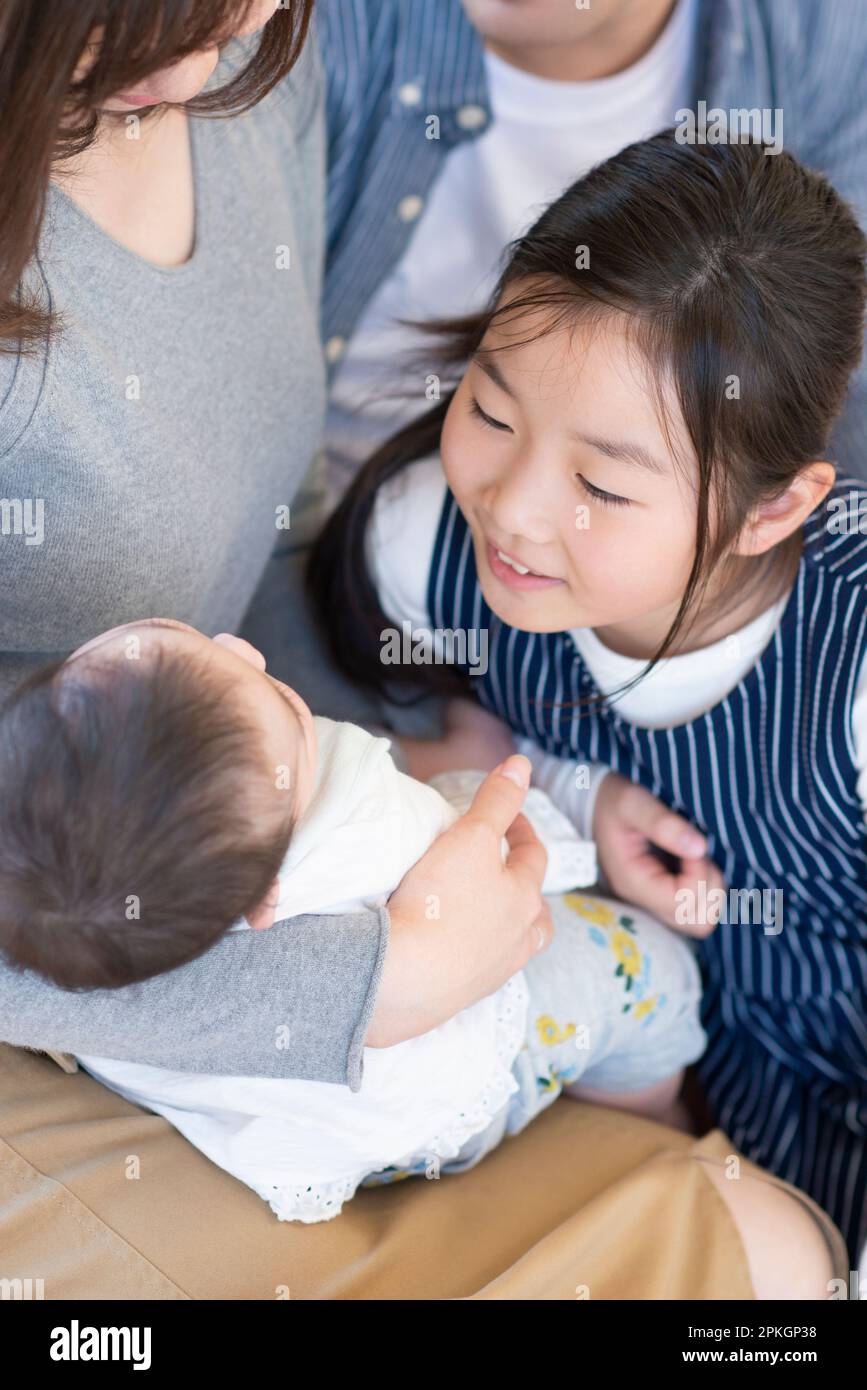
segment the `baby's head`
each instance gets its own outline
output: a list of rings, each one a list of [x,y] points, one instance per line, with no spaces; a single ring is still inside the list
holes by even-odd
[[[120,626],[87,642],[67,659],[30,679],[0,710],[0,950],[11,964],[37,971],[65,988],[115,987],[139,981],[183,964],[205,951],[242,915],[257,927],[272,924],[275,881],[295,824],[311,800],[316,774],[316,738],[312,714],[298,695],[266,674],[264,658],[245,641],[225,634],[209,639],[183,623],[152,619]]]

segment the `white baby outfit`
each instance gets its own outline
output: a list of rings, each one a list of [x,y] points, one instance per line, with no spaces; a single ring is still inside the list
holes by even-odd
[[[528,988],[521,972],[500,989],[433,1030],[389,1048],[365,1049],[363,1083],[357,1094],[337,1085],[302,1080],[201,1075],[91,1056],[78,1058],[88,1071],[128,1099],[163,1115],[199,1149],[262,1196],[281,1219],[315,1222],[335,1217],[366,1176],[384,1169],[443,1163],[456,1156],[467,1141],[487,1128],[519,1087],[511,1069],[526,1037]],[[439,791],[399,772],[391,759],[388,740],[375,738],[353,725],[316,718],[319,764],[316,788],[308,810],[296,826],[281,871],[276,930],[292,931],[291,916],[336,913],[381,906],[411,867],[469,803],[482,774],[448,774],[437,779]],[[594,850],[540,792],[531,789],[524,809],[550,854],[544,892],[554,894],[595,881]],[[430,931],[437,931],[437,901],[429,901]]]

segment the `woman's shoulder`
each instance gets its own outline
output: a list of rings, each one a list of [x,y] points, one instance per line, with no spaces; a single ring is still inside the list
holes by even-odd
[[[294,140],[301,140],[324,109],[324,74],[319,50],[312,35],[308,35],[299,58],[290,72],[277,87],[271,96],[289,118]]]
[[[435,453],[404,469],[383,485],[378,492],[367,536],[368,567],[385,613],[396,621],[409,620],[418,625],[428,623],[427,587],[435,540],[447,489],[439,454]]]

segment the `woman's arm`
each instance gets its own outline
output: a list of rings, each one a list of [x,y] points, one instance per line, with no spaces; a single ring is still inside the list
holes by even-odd
[[[548,908],[540,893],[546,865],[546,852],[520,810],[529,783],[530,767],[526,760],[516,756],[494,770],[478,790],[470,811],[442,834],[403,880],[389,901],[393,938],[385,959],[376,1007],[366,1041],[369,1046],[388,1046],[434,1027],[494,991],[550,943],[553,929]],[[505,835],[510,845],[510,856],[503,864],[500,848]]]
[[[455,770],[491,771],[518,750],[529,756],[524,748],[517,749],[511,732],[505,723],[473,700],[454,698],[446,702],[444,712],[444,735],[438,739],[423,739],[402,736],[399,741],[410,775],[421,781],[427,781],[437,773]]]
[[[19,971],[0,961],[0,1038],[14,1045],[135,1061],[182,1071],[307,1079],[359,1086],[364,1035],[373,1009],[389,938],[388,914],[385,910],[334,917],[302,916],[279,924],[267,932],[230,932],[198,959],[147,981],[114,990],[68,992],[32,973]]]
[[[20,972],[0,962],[0,1036],[13,1045],[141,1062],[184,1071],[308,1079],[360,1087],[364,1046],[386,1046],[429,1029],[500,986],[550,939],[550,920],[540,898],[546,855],[527,824],[518,816],[530,767],[518,758],[503,774],[493,774],[479,791],[472,810],[445,833],[404,879],[385,910],[336,916],[303,916],[281,923],[268,932],[231,932],[197,960],[150,980],[116,990],[69,993],[29,972]],[[501,836],[508,831],[512,853],[506,866],[500,856]]]

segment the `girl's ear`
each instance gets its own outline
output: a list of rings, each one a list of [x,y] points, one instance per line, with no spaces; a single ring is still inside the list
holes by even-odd
[[[274,925],[277,904],[279,899],[279,880],[275,879],[271,885],[264,899],[250,912],[246,914],[246,919],[250,927],[256,930],[268,929]]]
[[[770,501],[762,503],[756,508],[741,531],[734,552],[743,556],[755,556],[765,553],[794,533],[827,495],[834,483],[836,472],[834,465],[824,460],[805,465],[782,494]]]

